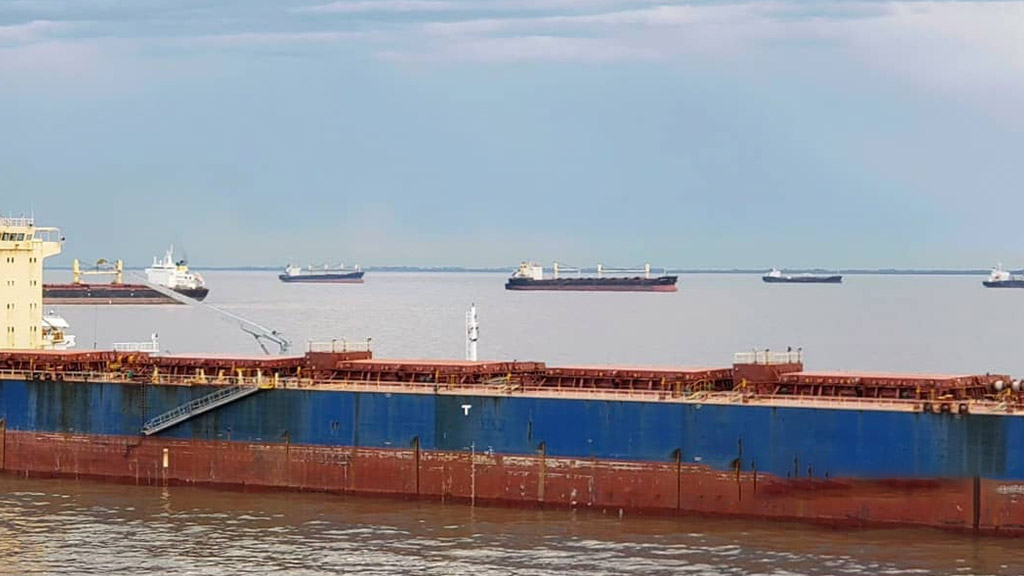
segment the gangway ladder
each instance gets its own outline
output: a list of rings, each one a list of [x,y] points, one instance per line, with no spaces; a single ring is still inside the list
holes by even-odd
[[[235,386],[223,388],[189,402],[157,416],[143,424],[142,433],[148,436],[169,428],[194,417],[258,392],[262,387],[258,384],[248,386]]]

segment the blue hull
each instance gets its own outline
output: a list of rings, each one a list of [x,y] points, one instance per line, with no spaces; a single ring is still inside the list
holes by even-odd
[[[1024,479],[1024,419],[1015,416],[938,414],[833,409],[565,399],[506,396],[477,396],[269,389],[200,416],[160,433],[159,437],[188,440],[327,446],[407,449],[415,443],[424,450],[532,455],[542,446],[548,456],[644,462],[672,462],[679,453],[684,461],[724,471],[732,470],[737,464],[781,477],[807,475],[861,479],[894,478],[955,478]],[[0,380],[0,416],[9,431],[137,438],[145,420],[210,392],[214,387],[143,386],[118,383]]]

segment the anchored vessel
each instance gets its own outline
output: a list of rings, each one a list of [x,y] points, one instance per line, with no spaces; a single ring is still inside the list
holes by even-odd
[[[173,246],[167,250],[163,259],[154,258],[152,266],[145,270],[149,283],[165,287],[185,296],[201,301],[208,295],[209,291],[201,275],[190,271],[184,259],[177,261],[173,260]]]
[[[1024,288],[1024,275],[1014,275],[1003,269],[1001,262],[996,267],[992,269],[987,280],[983,281],[983,286],[991,288]]]
[[[560,268],[558,263],[554,264],[552,278],[545,278],[543,268],[535,263],[522,262],[505,284],[505,288],[510,290],[599,291],[634,292],[676,292],[677,275],[664,275],[652,277],[650,265],[646,264],[642,270],[608,269],[598,265],[596,276],[583,277],[580,268]],[[624,272],[643,272],[643,276],[604,275],[607,273],[620,274]],[[575,271],[580,276],[572,277],[559,276],[562,271]]]
[[[99,260],[93,269],[83,270],[78,259],[74,259],[72,268],[73,279],[71,284],[44,284],[43,289],[43,303],[53,305],[89,305],[106,304],[110,305],[161,304],[182,304],[178,301],[145,284],[123,283],[123,261],[117,260],[112,264],[103,259]],[[114,278],[108,283],[85,283],[83,276],[109,276]]]
[[[40,287],[29,282],[40,275],[43,256],[57,253],[61,245],[29,222],[4,221],[0,226],[24,240],[0,240],[0,272],[16,285],[0,284],[0,301],[17,306],[6,318],[5,350],[0,350],[0,470],[19,475],[89,477],[151,485],[198,484],[390,495],[473,503],[583,508],[611,513],[714,514],[802,520],[837,525],[913,525],[1024,535],[1024,414],[1020,381],[998,374],[955,375],[805,372],[802,351],[737,353],[729,366],[699,368],[604,366],[549,366],[541,362],[387,360],[374,357],[367,342],[311,343],[306,354],[274,357],[160,356],[155,346],[116,346],[114,350],[46,351],[38,332]],[[473,311],[467,317],[467,358],[476,356],[477,320]]]
[[[323,283],[335,283],[348,284],[363,283],[364,272],[357,266],[351,269],[346,269],[343,264],[333,268],[326,265],[316,268],[310,266],[303,268],[289,264],[283,273],[278,276],[282,282]]]
[[[773,268],[761,278],[767,283],[817,283],[838,284],[842,282],[842,275],[822,275],[805,273],[792,275],[783,274],[780,270]]]

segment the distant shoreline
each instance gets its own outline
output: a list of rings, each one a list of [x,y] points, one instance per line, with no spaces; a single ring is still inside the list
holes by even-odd
[[[783,269],[787,273],[826,273],[848,275],[920,275],[943,276],[976,276],[989,274],[989,269],[847,269],[829,270],[818,268],[811,269]],[[430,267],[408,266],[368,266],[360,268],[367,272],[410,272],[443,273],[511,273],[516,268],[512,266],[499,268],[481,267],[460,267],[452,266]],[[731,268],[727,269],[701,268],[690,269],[678,268],[652,269],[651,274],[680,274],[684,275],[717,274],[762,275],[766,273],[766,269]],[[192,269],[200,271],[244,271],[277,272],[281,270],[281,266],[193,266]],[[46,268],[50,270],[71,270],[71,266],[57,266]],[[596,268],[584,268],[581,273],[596,274]],[[143,270],[144,267],[126,266],[125,270]],[[1024,271],[1012,270],[1011,273],[1024,273]]]

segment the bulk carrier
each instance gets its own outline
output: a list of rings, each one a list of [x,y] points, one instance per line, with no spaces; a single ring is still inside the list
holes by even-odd
[[[334,269],[326,265],[318,268],[311,266],[303,268],[289,264],[278,277],[280,281],[288,283],[316,283],[339,284],[359,284],[363,283],[364,272],[357,266],[351,269],[345,268],[343,263]]]
[[[557,261],[553,266],[553,275],[550,279],[544,277],[543,267],[535,263],[522,262],[505,284],[507,290],[587,291],[636,292],[676,292],[677,276],[663,275],[652,278],[650,265],[646,263],[643,269],[644,276],[604,276],[605,273],[641,272],[640,270],[620,269],[607,269],[598,264],[597,269],[597,276],[584,277],[580,268],[559,267]],[[579,273],[578,277],[560,277],[560,271],[573,271]]]
[[[149,305],[153,304],[170,305],[182,303],[146,284],[124,283],[124,267],[122,259],[110,264],[105,258],[98,261],[93,269],[83,270],[78,259],[74,259],[72,266],[72,283],[43,284],[43,303],[49,305]],[[114,276],[109,283],[88,283],[84,281],[86,276]]]
[[[467,503],[586,509],[604,513],[701,514],[797,520],[840,526],[927,526],[984,533],[1024,534],[1024,396],[1019,382],[1001,374],[953,375],[805,372],[802,350],[756,350],[737,354],[729,365],[698,368],[648,368],[617,366],[549,366],[542,362],[474,361],[477,329],[474,312],[467,320],[467,360],[431,361],[374,358],[368,342],[311,344],[305,354],[268,357],[177,356],[132,349],[67,351],[45,350],[39,336],[42,261],[61,250],[60,233],[23,219],[4,219],[0,228],[19,239],[0,241],[0,297],[7,309],[0,361],[0,471],[26,476],[90,478],[157,486],[180,484],[385,495]]]
[[[763,283],[787,283],[806,284],[810,283],[819,284],[840,284],[842,281],[842,275],[827,275],[806,273],[794,274],[784,274],[776,268],[772,268],[769,272],[762,276]]]

